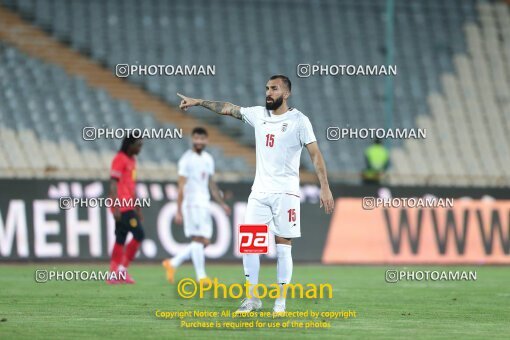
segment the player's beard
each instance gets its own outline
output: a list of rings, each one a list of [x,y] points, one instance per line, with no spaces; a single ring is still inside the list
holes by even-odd
[[[277,110],[283,103],[283,96],[280,96],[280,97],[276,99],[271,102],[268,102],[266,97],[266,109],[271,110]]]
[[[206,146],[203,144],[193,144],[193,148],[196,152],[200,154],[205,148]]]

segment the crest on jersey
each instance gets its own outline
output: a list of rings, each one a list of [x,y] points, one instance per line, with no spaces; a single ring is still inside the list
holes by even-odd
[[[282,127],[281,131],[284,132],[286,131],[288,124],[287,123],[283,123],[282,126]]]

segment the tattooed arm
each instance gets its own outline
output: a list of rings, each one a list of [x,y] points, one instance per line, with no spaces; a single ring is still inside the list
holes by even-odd
[[[190,107],[195,106],[201,106],[219,114],[224,115],[228,115],[238,119],[242,119],[242,117],[239,106],[226,102],[215,101],[211,101],[187,97],[178,93],[177,95],[182,99],[180,105],[180,109],[186,110]]]

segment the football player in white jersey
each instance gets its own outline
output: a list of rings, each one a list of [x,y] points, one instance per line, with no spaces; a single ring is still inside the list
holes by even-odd
[[[291,93],[291,82],[285,75],[275,75],[270,78],[266,85],[266,107],[259,106],[243,108],[229,103],[191,98],[178,94],[181,99],[180,108],[185,110],[193,106],[201,106],[222,115],[228,115],[241,120],[254,127],[256,140],[256,175],[246,210],[245,223],[254,224],[267,224],[275,237],[277,257],[277,279],[283,293],[285,284],[290,283],[293,265],[291,251],[292,239],[300,236],[300,205],[299,170],[301,150],[306,147],[313,162],[320,184],[320,207],[324,207],[326,214],[333,212],[334,201],[329,187],[325,163],[319,148],[309,119],[302,112],[288,106],[287,101]],[[260,261],[258,254],[243,254],[243,265],[246,278],[252,286],[258,284]],[[236,312],[240,313],[261,309],[262,302],[250,292],[251,298],[244,300]],[[273,312],[278,313],[285,312],[285,299],[282,293],[275,301]]]
[[[207,131],[201,127],[195,127],[192,132],[192,149],[185,152],[178,162],[178,196],[177,203],[178,207],[175,219],[176,224],[184,224],[185,237],[191,238],[191,243],[183,249],[171,259],[166,259],[162,263],[166,270],[167,278],[170,283],[174,283],[174,278],[176,270],[183,262],[191,258],[195,269],[197,280],[210,282],[205,271],[205,260],[204,249],[209,243],[213,233],[210,209],[210,191],[215,199],[229,216],[230,209],[221,196],[217,185],[212,177],[214,173],[214,161],[211,155],[204,150],[208,142]]]

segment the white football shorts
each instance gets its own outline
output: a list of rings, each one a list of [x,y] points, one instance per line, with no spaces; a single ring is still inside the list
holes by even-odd
[[[209,207],[195,206],[183,206],[183,218],[184,230],[185,236],[189,238],[193,236],[197,236],[204,237],[208,239],[212,238],[213,228],[212,223],[212,219]]]
[[[291,194],[281,193],[273,193],[251,192],[248,201],[245,217],[245,224],[267,224],[271,232],[277,236],[287,238],[297,238],[301,236],[300,229],[300,197]]]

